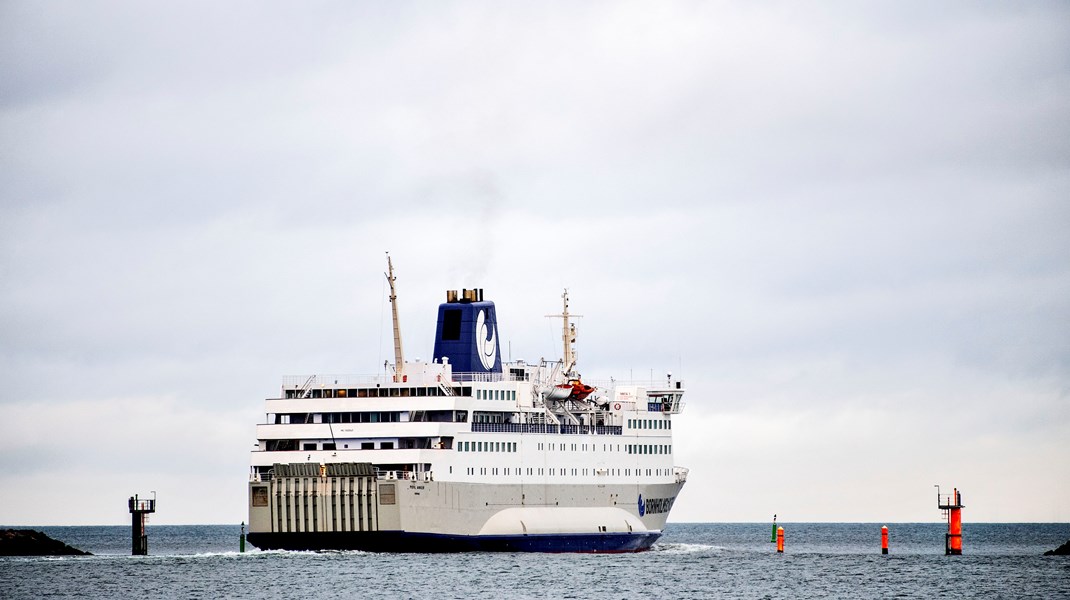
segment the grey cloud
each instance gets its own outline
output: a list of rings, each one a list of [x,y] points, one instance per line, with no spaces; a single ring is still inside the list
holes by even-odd
[[[681,464],[694,466],[695,498],[723,494],[702,484],[727,475],[741,489],[772,492],[745,480],[745,471],[770,467],[762,419],[780,428],[819,424],[822,433],[796,436],[798,464],[818,464],[841,447],[844,472],[856,472],[865,441],[845,428],[926,420],[969,400],[969,417],[954,431],[990,458],[1049,451],[1060,466],[1070,457],[1065,438],[1070,282],[1066,229],[1070,143],[1070,20],[1062,3],[1024,5],[604,3],[497,7],[463,3],[419,7],[360,3],[147,5],[140,3],[43,4],[8,2],[0,10],[0,218],[0,355],[6,380],[0,411],[51,419],[77,436],[76,417],[47,407],[80,399],[88,414],[137,401],[147,389],[175,400],[158,414],[156,460],[189,474],[187,425],[214,415],[251,420],[217,427],[195,457],[245,451],[262,397],[273,393],[281,376],[306,372],[375,372],[390,352],[382,276],[384,250],[398,266],[406,349],[427,358],[436,305],[445,289],[482,286],[499,305],[502,333],[517,358],[557,357],[559,342],[546,314],[557,311],[561,287],[570,287],[579,320],[581,368],[592,377],[660,377],[670,370],[689,381],[690,434],[706,440],[709,426],[755,451],[729,464],[681,436]],[[707,520],[746,519],[747,497],[723,500],[725,513],[712,514],[683,496],[679,514]],[[885,461],[903,487],[931,472],[921,451]],[[1053,497],[1066,496],[1065,482],[1000,471],[1006,481],[1035,480]],[[99,458],[137,439],[110,422],[96,432],[115,441]],[[203,476],[217,482],[240,470],[243,454]],[[32,472],[6,476],[0,490],[40,482]],[[808,519],[838,515],[811,492]],[[811,476],[848,489],[835,473],[815,468]],[[927,443],[928,425],[910,434],[912,449]],[[9,519],[35,520],[33,508],[24,504]],[[55,462],[72,450],[33,448]],[[976,472],[967,456],[955,456],[953,468]],[[221,442],[220,427],[248,438]]]

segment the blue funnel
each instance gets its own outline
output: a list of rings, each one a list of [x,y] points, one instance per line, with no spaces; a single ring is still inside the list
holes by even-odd
[[[464,290],[459,300],[455,290],[447,292],[447,303],[440,304],[433,355],[436,360],[448,359],[454,373],[498,373],[502,371],[495,307],[493,302],[482,300],[482,290]]]

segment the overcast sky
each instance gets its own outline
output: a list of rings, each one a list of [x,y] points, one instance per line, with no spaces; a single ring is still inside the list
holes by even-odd
[[[406,354],[412,358],[431,355],[436,307],[447,289],[480,286],[497,305],[504,353],[531,360],[561,355],[552,314],[568,286],[578,320],[580,369],[589,377],[681,377],[687,386],[686,408],[674,427],[675,462],[692,470],[671,518],[680,521],[838,521],[938,521],[933,484],[962,489],[968,521],[1069,521],[1070,493],[1070,4],[1063,2],[724,2],[503,3],[215,2],[149,3],[0,1],[0,523],[23,525],[128,523],[126,497],[156,490],[160,504],[153,523],[236,523],[246,519],[246,480],[256,425],[285,374],[375,373],[392,354],[383,252],[394,256]]]

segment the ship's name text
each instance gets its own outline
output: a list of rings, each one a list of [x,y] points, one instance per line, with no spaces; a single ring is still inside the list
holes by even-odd
[[[650,514],[665,513],[670,511],[675,501],[675,497],[671,497],[669,498],[651,498],[645,500],[645,513]]]

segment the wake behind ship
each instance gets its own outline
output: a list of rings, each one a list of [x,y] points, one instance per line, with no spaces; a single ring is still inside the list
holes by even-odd
[[[311,375],[284,379],[280,398],[266,399],[267,422],[257,426],[258,449],[252,452],[249,492],[249,542],[262,549],[430,552],[475,551],[627,552],[647,550],[661,534],[674,502],[686,480],[687,470],[673,465],[672,423],[682,406],[683,383],[667,378],[664,385],[629,382],[583,382],[575,368],[575,329],[570,320],[567,291],[563,296],[562,361],[502,363],[494,303],[483,299],[483,290],[450,291],[440,307],[432,362],[403,360],[393,269],[390,264],[391,301],[394,315],[395,361],[384,376]]]

